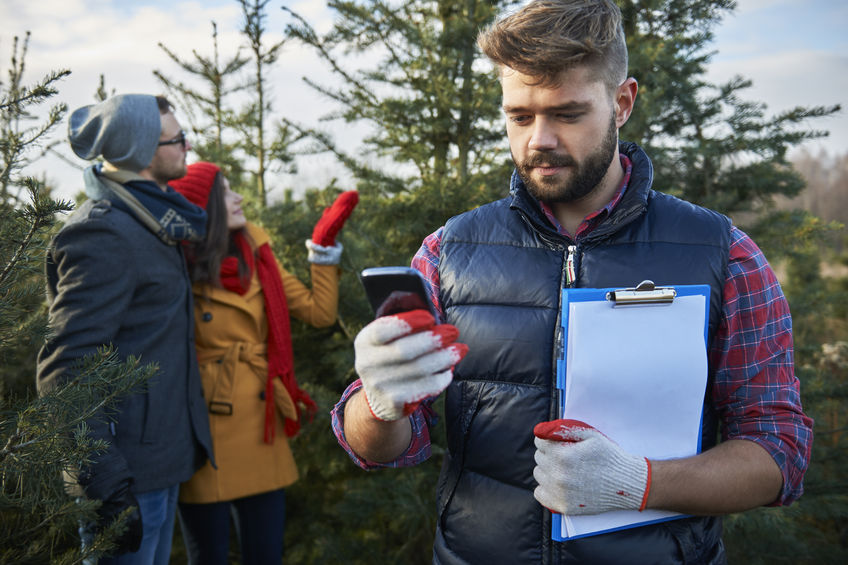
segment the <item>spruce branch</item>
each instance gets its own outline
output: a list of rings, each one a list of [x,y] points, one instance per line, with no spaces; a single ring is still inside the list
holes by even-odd
[[[14,253],[0,272],[0,285],[4,284],[6,279],[24,256],[34,237],[41,231],[55,222],[55,213],[69,211],[74,207],[70,202],[61,200],[53,201],[44,197],[43,184],[32,178],[24,178],[23,182],[30,194],[31,203],[26,205],[20,215],[29,221],[29,226],[23,238],[19,243]]]

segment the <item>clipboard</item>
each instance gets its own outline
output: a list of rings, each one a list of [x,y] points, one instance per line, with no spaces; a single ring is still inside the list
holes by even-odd
[[[708,285],[688,285],[657,287],[649,280],[632,288],[566,289],[562,291],[561,337],[557,365],[559,416],[587,422],[618,443],[625,451],[654,459],[667,459],[694,455],[701,452],[701,429],[707,374],[707,341],[710,289]],[[642,511],[615,511],[585,516],[552,515],[552,539],[564,541],[685,517],[681,513],[649,509]]]

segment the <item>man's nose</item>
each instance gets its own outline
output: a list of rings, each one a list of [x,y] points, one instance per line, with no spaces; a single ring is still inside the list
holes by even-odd
[[[532,134],[528,145],[529,149],[540,151],[556,149],[557,144],[557,139],[556,134],[548,119],[544,117],[539,117],[534,121]]]

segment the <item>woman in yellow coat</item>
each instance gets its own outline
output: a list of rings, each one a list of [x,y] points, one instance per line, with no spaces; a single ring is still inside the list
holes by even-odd
[[[201,162],[189,166],[186,176],[169,184],[190,201],[208,210],[207,238],[187,250],[194,295],[196,347],[213,441],[216,469],[208,461],[180,490],[179,517],[190,563],[227,564],[231,513],[239,536],[243,563],[281,563],[285,520],[285,488],[297,480],[297,470],[288,441],[299,430],[303,412],[314,412],[315,404],[294,380],[289,323],[289,314],[316,327],[330,326],[336,321],[341,247],[334,238],[357,202],[357,192],[345,192],[325,212],[307,243],[311,265],[312,290],[279,266],[270,249],[268,236],[261,228],[246,221],[241,208],[242,197],[232,191],[217,165]]]

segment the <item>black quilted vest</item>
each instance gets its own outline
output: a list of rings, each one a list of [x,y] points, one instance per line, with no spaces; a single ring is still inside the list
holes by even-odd
[[[515,175],[510,196],[448,220],[442,236],[440,262],[441,300],[448,322],[457,326],[470,351],[456,369],[454,380],[446,392],[445,409],[448,448],[438,486],[438,520],[433,563],[518,564],[627,564],[724,563],[719,518],[687,518],[559,543],[551,541],[551,515],[533,497],[534,444],[532,431],[535,423],[556,418],[554,386],[561,289],[565,286],[565,261],[573,242],[557,233]],[[651,189],[652,165],[646,154],[633,143],[621,143],[620,148],[634,163],[628,190],[611,215],[573,249],[578,277],[572,286],[592,288],[634,286],[646,278],[660,284],[710,284],[710,337],[716,333],[730,240],[730,221],[726,217]],[[715,445],[716,417],[707,404],[702,432],[703,449]]]

